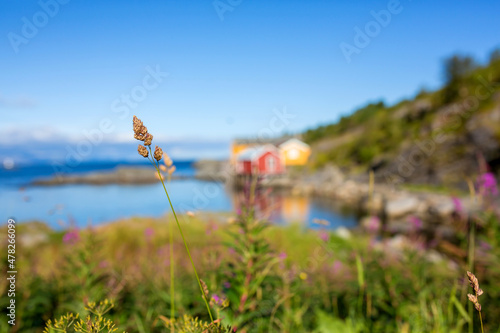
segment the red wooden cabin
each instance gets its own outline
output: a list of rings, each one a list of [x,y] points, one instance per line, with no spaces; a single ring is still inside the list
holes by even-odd
[[[254,174],[269,175],[280,174],[285,172],[284,164],[280,153],[278,149],[271,145],[265,145],[259,147],[244,149],[237,157],[236,168],[237,174]]]

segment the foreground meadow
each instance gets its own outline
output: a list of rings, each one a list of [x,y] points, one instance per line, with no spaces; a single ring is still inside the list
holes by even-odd
[[[468,324],[474,322],[474,332],[480,331],[479,317],[466,297],[471,291],[466,275],[472,254],[475,254],[474,270],[484,293],[480,298],[485,332],[496,332],[499,328],[500,307],[498,221],[493,214],[484,213],[475,220],[483,224],[475,236],[476,250],[465,257],[445,255],[435,250],[437,244],[423,238],[417,230],[403,238],[382,238],[383,230],[350,233],[345,231],[303,230],[300,225],[270,226],[254,218],[250,209],[234,216],[219,214],[188,214],[179,217],[214,318],[210,319],[182,241],[176,233],[170,248],[170,227],[176,220],[170,215],[160,219],[134,218],[96,227],[55,231],[38,222],[18,225],[18,275],[16,301],[18,323],[11,332],[41,332],[51,318],[52,327],[47,332],[57,332],[53,320],[69,314],[85,319],[90,310],[91,316],[84,320],[109,321],[103,332],[112,331],[112,327],[129,332],[226,332],[228,325],[239,332],[466,332]],[[175,254],[175,312],[171,313],[171,248]],[[8,300],[6,296],[7,282],[2,278],[0,303],[5,317]],[[457,249],[468,250],[467,232],[458,237]],[[6,321],[2,321],[1,332],[9,331]],[[74,325],[66,331],[73,333]]]

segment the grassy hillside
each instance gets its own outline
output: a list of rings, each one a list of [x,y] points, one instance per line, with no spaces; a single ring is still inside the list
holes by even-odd
[[[448,78],[446,85],[434,92],[422,92],[411,100],[405,100],[395,105],[389,106],[381,102],[370,104],[356,111],[352,115],[341,118],[339,122],[308,130],[304,134],[304,139],[314,148],[310,166],[317,168],[329,163],[333,163],[352,171],[365,171],[372,167],[376,172],[378,177],[391,181],[417,183],[454,183],[465,175],[470,175],[478,172],[483,156],[485,161],[484,165],[498,172],[500,160],[500,59],[495,52],[486,66],[472,66],[470,58],[453,57],[447,61],[445,72]]]

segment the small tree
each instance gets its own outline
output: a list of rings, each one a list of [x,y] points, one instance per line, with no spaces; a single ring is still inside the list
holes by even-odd
[[[492,51],[490,55],[490,64],[492,64],[497,61],[500,60],[500,49],[496,49]]]
[[[476,62],[472,57],[468,56],[454,55],[444,61],[444,74],[446,83],[450,84],[451,83],[459,80],[474,70],[477,66]]]
[[[444,77],[446,85],[443,91],[443,100],[442,100],[444,104],[448,103],[452,101],[458,97],[460,88],[462,84],[462,80],[476,68],[477,68],[477,64],[473,58],[469,56],[454,55],[444,61]]]

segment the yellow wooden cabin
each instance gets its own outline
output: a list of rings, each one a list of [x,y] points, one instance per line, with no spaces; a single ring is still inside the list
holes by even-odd
[[[297,139],[293,138],[286,141],[279,145],[280,151],[281,151],[283,160],[284,160],[285,166],[304,165],[306,164],[311,153],[310,146]]]

